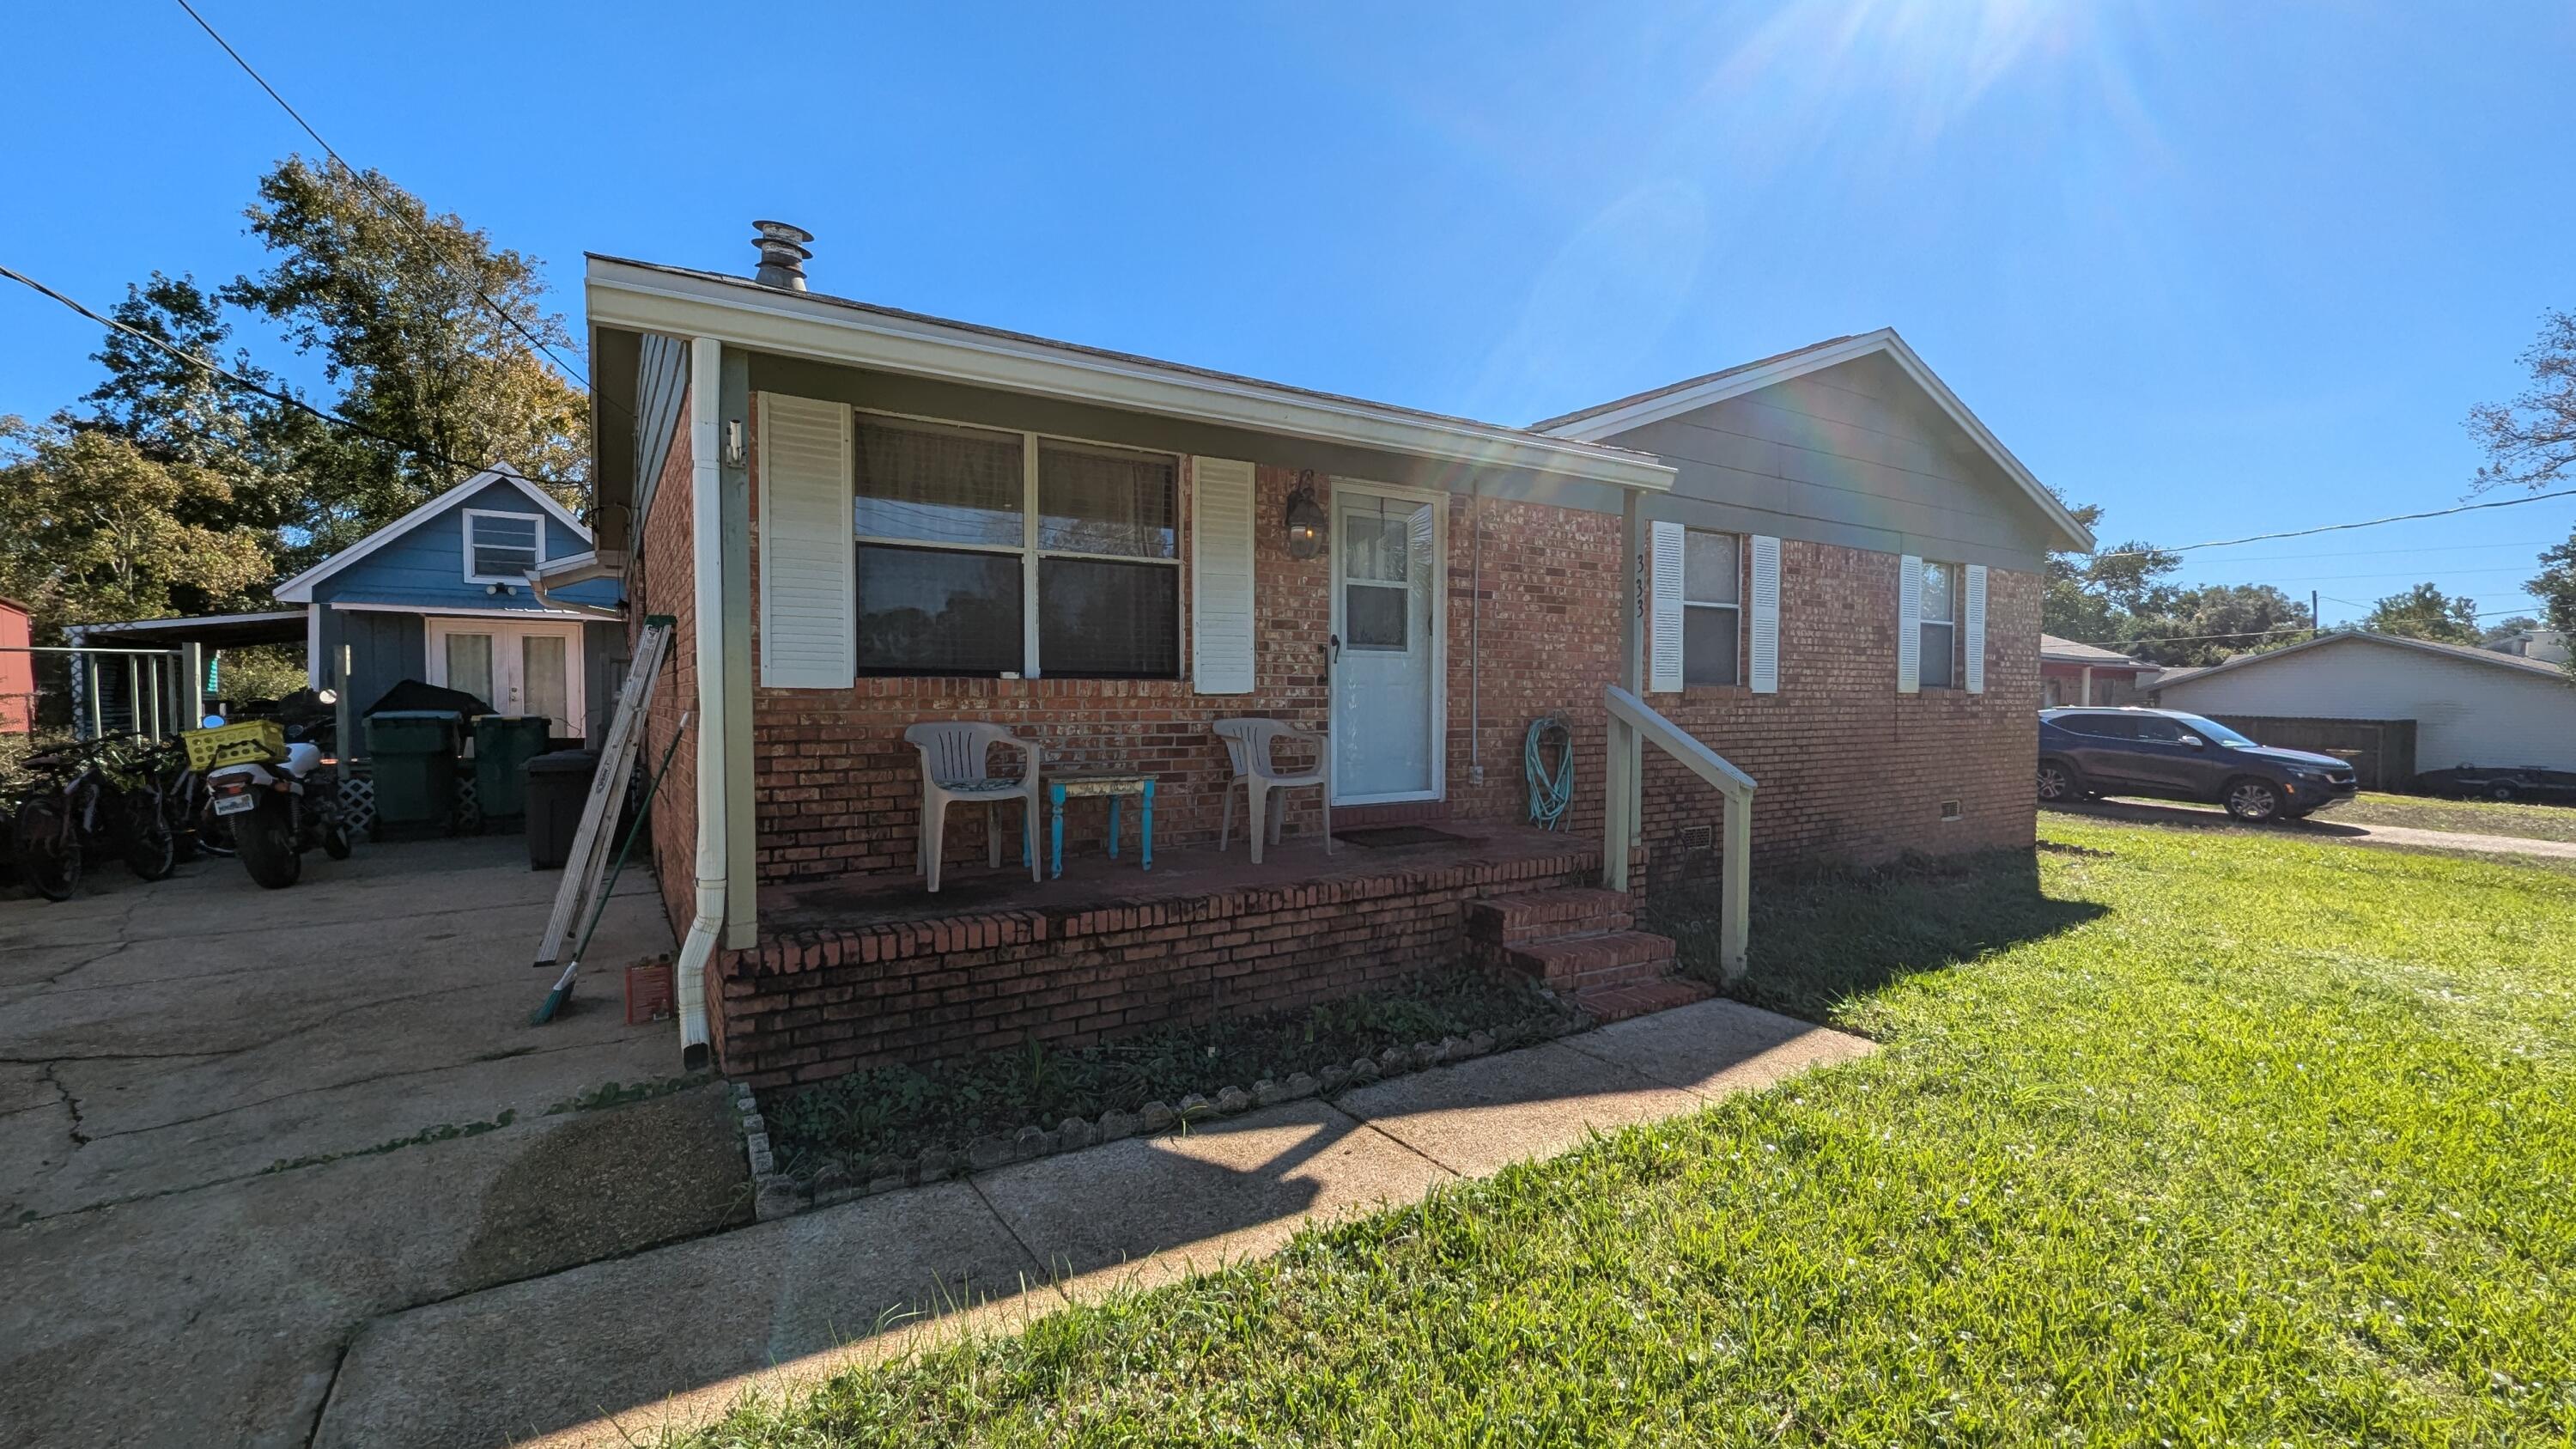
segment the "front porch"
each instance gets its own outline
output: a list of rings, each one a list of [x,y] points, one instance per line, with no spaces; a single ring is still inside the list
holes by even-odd
[[[1255,867],[1243,847],[1157,850],[1152,871],[1095,853],[1067,859],[1064,877],[1033,884],[1024,868],[953,868],[934,897],[913,877],[881,874],[766,886],[760,894],[760,943],[719,957],[710,982],[715,1032],[726,1075],[763,1087],[821,1080],[882,1061],[921,1061],[1030,1043],[1076,1046],[1158,1023],[1295,1008],[1471,958],[1526,971],[1571,991],[1638,987],[1663,977],[1671,943],[1629,930],[1631,897],[1602,890],[1599,839],[1480,820],[1451,820],[1390,835],[1346,830],[1329,857],[1319,840],[1286,840]],[[1642,1004],[1622,998],[1604,1004],[1605,1015]]]

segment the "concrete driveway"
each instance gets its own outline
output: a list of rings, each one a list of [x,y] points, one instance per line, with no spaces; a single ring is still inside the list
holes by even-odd
[[[552,981],[528,966],[560,875],[528,871],[520,837],[366,846],[344,864],[309,856],[304,882],[284,892],[257,889],[232,859],[205,859],[149,886],[108,865],[69,903],[0,897],[0,1377],[0,1442],[50,1444],[306,1443],[350,1335],[375,1315],[713,1230],[748,1209],[743,1165],[731,1111],[713,1084],[655,1091],[679,1074],[676,1028],[624,1025],[622,968],[672,945],[646,876],[631,870],[612,903],[569,1012],[543,1028],[526,1023]],[[621,1105],[576,1110],[575,1098],[609,1084],[646,1088]]]
[[[2513,855],[2552,860],[2576,860],[2576,843],[2487,834],[2446,831],[2338,820],[2330,809],[2310,818],[2257,826],[2239,822],[2218,807],[2122,798],[2110,798],[2082,803],[2063,803],[2045,807],[2066,813],[2141,823],[2208,829],[2254,830],[2357,844],[2494,855]]]

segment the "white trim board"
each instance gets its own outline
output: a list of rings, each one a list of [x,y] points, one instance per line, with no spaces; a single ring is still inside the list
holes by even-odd
[[[2092,551],[2095,539],[1890,327],[1710,377],[1701,383],[1656,393],[1575,417],[1543,429],[1552,435],[1595,442],[1866,356],[1886,355],[1920,387],[2021,490],[2076,551]]]
[[[573,611],[551,608],[522,609],[470,607],[441,604],[430,605],[334,600],[326,606],[333,611],[398,613],[425,617],[450,617],[577,621],[592,620],[594,616]]]
[[[449,509],[463,504],[467,498],[495,481],[508,481],[533,501],[548,516],[574,532],[586,547],[595,541],[589,529],[549,495],[509,467],[496,465],[445,491],[331,557],[278,585],[274,594],[281,601],[311,603],[313,586]]]
[[[1643,453],[1581,439],[1550,437],[1504,426],[1449,418],[981,328],[683,269],[592,255],[586,271],[586,306],[592,326],[710,337],[749,348],[1036,395],[1347,444],[1418,457],[1520,468],[1655,492],[1670,491],[1677,470]]]

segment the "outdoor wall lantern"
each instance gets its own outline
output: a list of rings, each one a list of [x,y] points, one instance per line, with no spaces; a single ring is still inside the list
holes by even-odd
[[[1314,559],[1322,551],[1326,516],[1315,497],[1313,469],[1300,471],[1297,486],[1285,503],[1284,522],[1289,554],[1294,560]]]

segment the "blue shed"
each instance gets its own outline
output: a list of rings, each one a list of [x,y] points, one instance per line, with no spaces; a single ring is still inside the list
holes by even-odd
[[[346,692],[354,708],[362,711],[401,679],[416,679],[476,694],[502,713],[548,715],[558,735],[596,739],[604,735],[627,651],[625,626],[611,613],[620,603],[620,584],[612,578],[549,587],[543,599],[531,588],[527,573],[543,564],[559,567],[592,551],[592,536],[578,519],[537,486],[507,467],[496,465],[277,587],[279,600],[307,605],[308,675],[320,687],[346,644],[352,657]]]

